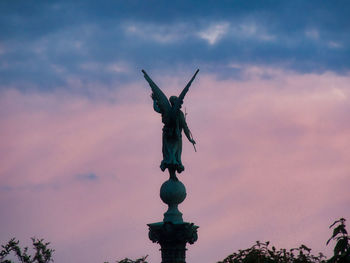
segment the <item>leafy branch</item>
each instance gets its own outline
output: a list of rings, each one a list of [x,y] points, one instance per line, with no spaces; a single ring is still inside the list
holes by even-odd
[[[54,250],[49,247],[50,242],[44,243],[44,239],[31,238],[33,247],[35,254],[33,255],[28,254],[28,247],[24,247],[22,251],[19,245],[19,241],[13,238],[5,245],[1,245],[2,249],[0,253],[0,263],[15,263],[7,258],[13,253],[20,263],[48,263],[53,260],[52,257]]]
[[[216,263],[323,263],[327,262],[324,260],[325,256],[320,252],[318,256],[311,255],[311,249],[304,245],[299,246],[301,247],[290,249],[288,252],[286,249],[282,249],[278,250],[273,246],[269,249],[269,241],[265,242],[256,241],[256,244],[249,248],[244,250],[240,250],[236,253],[231,254],[222,261]]]
[[[329,228],[334,228],[333,233],[331,237],[327,242],[327,246],[331,240],[336,241],[336,244],[334,248],[334,253],[333,257],[328,260],[329,263],[349,263],[350,261],[350,237],[347,232],[345,223],[346,219],[342,218],[339,218],[341,219],[335,221]]]
[[[149,263],[146,260],[146,258],[149,256],[147,255],[145,256],[135,260],[132,260],[128,258],[124,258],[123,260],[117,261],[115,262],[118,263]],[[107,263],[109,262],[105,262],[103,263]]]

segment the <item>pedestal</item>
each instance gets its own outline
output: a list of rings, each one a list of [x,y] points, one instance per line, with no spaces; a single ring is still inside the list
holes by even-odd
[[[192,244],[198,239],[197,230],[198,226],[196,226],[192,223],[185,222],[181,223],[161,222],[156,223],[148,224],[149,228],[149,237],[152,242],[160,244],[161,248],[162,263],[185,263],[186,245],[187,243]]]
[[[162,201],[168,205],[168,209],[164,214],[163,222],[160,222],[148,224],[149,228],[149,237],[152,242],[160,244],[161,248],[162,263],[185,263],[186,249],[186,243],[192,244],[198,239],[197,232],[198,226],[194,225],[193,223],[183,222],[182,213],[178,210],[178,206],[186,197],[186,188],[177,178],[173,176],[161,186],[160,195]]]

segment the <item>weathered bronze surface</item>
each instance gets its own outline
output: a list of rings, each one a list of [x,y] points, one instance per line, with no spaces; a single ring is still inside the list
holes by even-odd
[[[144,77],[149,84],[152,90],[153,107],[156,112],[161,114],[163,123],[162,148],[163,158],[160,167],[163,172],[167,168],[169,171],[170,177],[176,180],[175,172],[180,173],[185,170],[181,160],[182,146],[182,132],[183,130],[188,140],[194,145],[196,144],[188,127],[186,122],[184,113],[181,110],[184,98],[197,74],[200,70],[198,69],[179,96],[172,96],[168,99],[162,91],[153,81],[144,70],[142,70]]]
[[[159,243],[161,247],[162,259],[162,263],[185,263],[186,243],[192,244],[198,239],[197,232],[198,227],[192,223],[184,222],[182,217],[182,213],[178,210],[178,205],[184,201],[186,197],[186,189],[182,182],[180,182],[176,176],[176,172],[180,173],[184,171],[184,167],[181,160],[182,146],[182,132],[183,130],[188,140],[195,146],[195,142],[185,120],[185,116],[181,109],[184,98],[197,74],[200,70],[197,70],[192,78],[178,97],[172,96],[168,99],[160,89],[153,81],[143,69],[142,71],[145,78],[149,84],[152,90],[153,107],[155,111],[161,114],[163,123],[162,146],[163,159],[160,166],[162,171],[168,169],[170,178],[162,184],[160,191],[160,196],[163,202],[168,205],[168,210],[164,213],[164,217],[162,222],[148,224],[149,228],[149,237],[152,242]]]

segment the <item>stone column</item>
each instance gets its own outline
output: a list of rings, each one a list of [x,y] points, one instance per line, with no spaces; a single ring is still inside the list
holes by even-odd
[[[164,214],[164,218],[162,222],[148,224],[149,228],[149,237],[152,242],[159,243],[161,247],[162,263],[185,263],[186,243],[192,244],[198,239],[197,232],[198,227],[192,223],[184,222],[182,218],[182,213],[178,210],[178,206],[186,197],[186,187],[175,177],[171,177],[168,181],[164,182],[160,190],[160,196],[163,202],[168,205],[168,209]]]

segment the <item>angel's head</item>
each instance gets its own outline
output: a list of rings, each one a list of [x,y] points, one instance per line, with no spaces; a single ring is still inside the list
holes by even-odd
[[[169,100],[171,104],[171,106],[174,106],[176,101],[178,98],[177,96],[171,96],[169,99]]]

